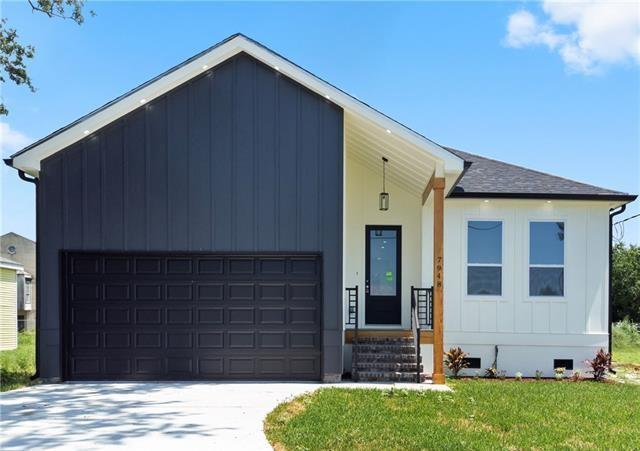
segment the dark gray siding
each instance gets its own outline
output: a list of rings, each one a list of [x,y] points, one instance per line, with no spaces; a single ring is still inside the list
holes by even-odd
[[[342,244],[343,110],[243,53],[108,126],[42,163],[39,208],[42,268],[41,323],[41,377],[60,377],[59,303],[60,283],[59,250],[186,251],[252,251],[322,252],[323,261],[323,374],[334,374],[342,372]]]

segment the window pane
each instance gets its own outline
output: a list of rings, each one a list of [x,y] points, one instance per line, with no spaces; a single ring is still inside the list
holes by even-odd
[[[470,295],[501,295],[501,275],[502,269],[499,267],[488,267],[468,266],[467,287],[467,293]]]
[[[482,264],[502,264],[502,223],[499,221],[469,221],[468,226],[468,262]]]
[[[565,234],[563,222],[530,222],[530,264],[549,264],[564,265],[564,236]]]
[[[530,296],[564,296],[564,268],[543,268],[535,267],[530,269]]]
[[[397,252],[396,246],[397,242],[395,230],[372,230],[370,234],[370,295],[375,296],[395,296],[396,292],[397,282],[396,278],[397,264],[396,260]]]

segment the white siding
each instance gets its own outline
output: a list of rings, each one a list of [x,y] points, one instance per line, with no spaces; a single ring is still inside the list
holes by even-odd
[[[600,347],[607,347],[608,265],[608,203],[602,202],[554,201],[550,203],[542,200],[506,200],[492,199],[487,203],[482,200],[447,199],[445,203],[444,272],[444,311],[445,347],[459,345],[481,359],[483,368],[491,365],[494,357],[494,345],[499,345],[499,367],[510,372],[520,371],[532,374],[537,368],[551,376],[554,358],[573,358],[577,368]],[[528,291],[529,257],[529,223],[532,219],[565,221],[565,296],[561,298],[531,298]],[[502,295],[482,297],[466,295],[467,220],[503,220],[503,264]],[[428,203],[423,209],[423,235],[425,240],[432,236],[432,210]],[[423,278],[430,282],[432,269],[431,254],[427,245],[423,245]]]
[[[8,350],[17,348],[17,298],[16,269],[0,268],[0,350]]]
[[[382,170],[377,173],[350,157],[346,158],[345,200],[345,231],[344,282],[346,287],[359,286],[361,291],[360,302],[360,324],[364,326],[365,238],[365,225],[401,225],[402,232],[402,327],[408,329],[410,325],[410,286],[421,286],[421,198],[403,189],[387,180],[387,190],[390,194],[390,209],[384,212],[378,210],[378,196],[382,187]],[[345,302],[345,317],[347,308]]]

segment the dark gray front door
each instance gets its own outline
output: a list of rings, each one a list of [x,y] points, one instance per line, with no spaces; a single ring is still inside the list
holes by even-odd
[[[366,226],[365,311],[365,324],[396,325],[401,323],[401,226]]]
[[[315,380],[321,377],[321,261],[318,255],[242,255],[127,253],[66,253],[65,258],[64,318],[65,374],[71,380],[281,379]]]

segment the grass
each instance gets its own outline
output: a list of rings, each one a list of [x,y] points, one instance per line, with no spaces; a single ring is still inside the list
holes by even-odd
[[[18,333],[18,348],[14,350],[4,351],[0,352],[0,391],[7,391],[32,384],[30,378],[35,372],[35,333],[31,331]]]
[[[454,389],[454,393],[374,390],[326,388],[280,405],[265,419],[265,433],[276,450],[423,449],[640,449],[640,386],[625,384],[612,384],[591,382],[532,382],[466,380],[448,382]]]
[[[634,365],[640,369],[640,332],[636,325],[627,320],[625,320],[614,324],[612,341],[613,343],[613,358],[617,365]]]

